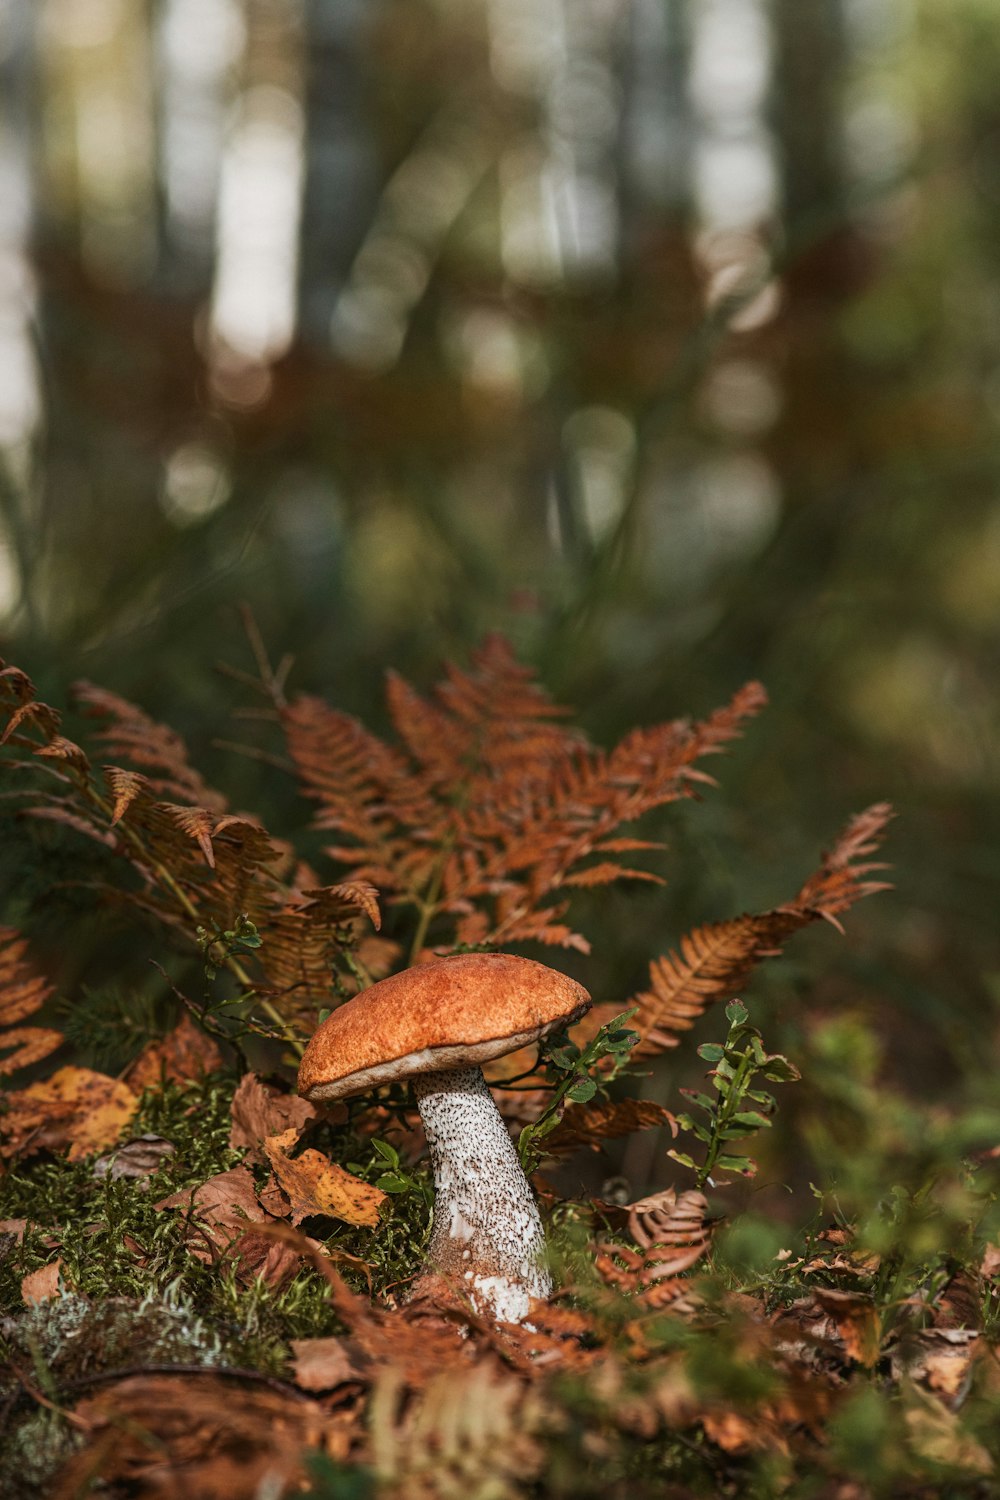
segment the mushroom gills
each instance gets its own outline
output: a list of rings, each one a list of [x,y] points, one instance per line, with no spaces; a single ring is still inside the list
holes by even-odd
[[[512,1141],[478,1066],[443,1072],[429,1072],[414,1077],[412,1083],[428,1144],[435,1183],[434,1219],[427,1263],[467,1292],[475,1311],[508,1322],[522,1322],[533,1298],[547,1298],[552,1292],[552,1279],[544,1262],[545,1244],[539,1213]]]

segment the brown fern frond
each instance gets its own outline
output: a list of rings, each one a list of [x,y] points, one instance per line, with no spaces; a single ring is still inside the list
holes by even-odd
[[[650,988],[633,997],[639,1011],[632,1024],[641,1036],[635,1055],[651,1055],[679,1044],[679,1033],[687,1030],[711,1003],[737,995],[758,963],[781,952],[784,941],[794,932],[823,917],[839,927],[836,916],[861,898],[890,887],[884,882],[865,878],[885,866],[866,859],[876,850],[882,834],[893,813],[889,805],[880,802],[853,818],[793,901],[771,911],[703,925],[681,939],[680,949],[654,960],[650,967]]]
[[[652,809],[692,793],[705,776],[694,764],[703,755],[717,752],[765,702],[762,688],[752,683],[701,724],[678,721],[633,732],[611,751],[598,750],[562,722],[566,711],[554,704],[502,638],[494,636],[475,654],[468,672],[449,665],[445,679],[425,699],[396,674],[388,679],[388,708],[402,747],[388,747],[355,721],[314,699],[297,699],[282,712],[288,747],[305,793],[319,804],[315,825],[342,835],[324,851],[346,868],[349,879],[371,881],[396,902],[417,908],[421,933],[433,923],[436,947],[453,942],[508,943],[534,941],[589,951],[584,936],[563,919],[568,909],[560,895],[624,879],[659,880],[654,873],[625,865],[617,856],[657,846],[619,831]]]
[[[860,898],[891,888],[889,882],[867,880],[863,877],[888,868],[884,863],[868,861],[866,857],[877,850],[886,827],[895,815],[890,803],[880,802],[871,806],[851,819],[830,850],[822,855],[820,867],[804,884],[791,906],[791,910],[811,910],[842,930],[835,918]]]
[[[114,798],[111,819],[112,827],[119,822],[132,802],[142,794],[152,797],[149,780],[141,773],[128,771],[118,767],[109,765],[103,768],[105,779]]]
[[[30,677],[18,667],[0,662],[0,707],[4,712],[5,723],[0,738],[0,745],[9,743],[27,745],[34,751],[38,743],[22,732],[23,727],[32,728],[47,742],[57,734],[61,720],[57,711],[37,699],[35,686]]]
[[[558,1126],[544,1141],[545,1153],[562,1156],[584,1148],[594,1151],[601,1149],[606,1141],[621,1138],[636,1131],[668,1125],[674,1137],[678,1133],[674,1115],[663,1106],[653,1101],[625,1098],[620,1100],[597,1099],[585,1104],[570,1104],[564,1112]]]
[[[32,758],[4,756],[3,769],[18,780],[24,815],[57,822],[97,841],[132,870],[132,881],[98,881],[99,887],[195,943],[198,929],[228,931],[244,913],[259,929],[263,946],[239,965],[228,963],[236,976],[262,994],[281,995],[290,1020],[299,1014],[311,1021],[317,1009],[331,1000],[334,968],[346,943],[359,936],[362,917],[379,924],[375,890],[362,880],[323,888],[312,871],[293,872],[291,851],[248,816],[228,812],[225,801],[189,764],[185,746],[177,735],[119,697],[89,684],[78,685],[76,697],[87,713],[101,720],[100,743],[129,764],[104,767],[105,790],[92,780],[87,753],[60,733],[60,714],[37,701],[30,679],[16,668],[0,671],[0,708],[8,710],[8,741],[32,751]],[[43,772],[59,784],[58,792],[38,782]]]
[[[705,1224],[708,1202],[700,1192],[691,1189],[678,1195],[674,1187],[669,1189],[629,1206],[628,1230],[637,1249],[613,1242],[602,1247],[596,1261],[599,1272],[608,1284],[635,1296],[647,1307],[658,1308],[673,1303],[689,1289],[682,1278],[707,1252],[711,1239],[711,1226]]]
[[[150,790],[158,797],[211,808],[218,812],[225,809],[225,799],[210,787],[189,763],[187,749],[181,736],[118,695],[89,682],[81,681],[74,685],[72,692],[74,702],[84,714],[104,724],[96,737],[110,759],[131,769],[140,768],[149,775]]]
[[[35,972],[29,960],[27,942],[14,928],[2,927],[0,931],[0,1029],[0,1053],[8,1054],[0,1058],[0,1075],[8,1075],[38,1061],[58,1048],[64,1039],[61,1033],[50,1028],[16,1024],[38,1011],[53,993],[51,985]]]

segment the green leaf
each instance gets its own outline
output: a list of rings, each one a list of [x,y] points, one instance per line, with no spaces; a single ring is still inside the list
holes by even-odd
[[[732,1123],[744,1126],[748,1129],[755,1130],[771,1126],[772,1121],[761,1113],[754,1111],[737,1112],[731,1117]]]
[[[633,1031],[626,1030],[609,1033],[605,1039],[609,1049],[615,1052],[629,1051],[636,1045],[640,1039],[639,1034]]]
[[[760,1090],[748,1090],[745,1097],[763,1106],[768,1113],[772,1113],[776,1112],[777,1104],[773,1095],[766,1091]]]
[[[752,1159],[747,1157],[726,1155],[718,1159],[713,1170],[724,1170],[748,1177],[753,1177],[757,1171],[757,1164]]]
[[[740,1000],[734,999],[725,1007],[725,1014],[727,1018],[732,1024],[737,1025],[741,1024],[746,1021],[749,1013],[746,1008]]]
[[[378,1154],[391,1163],[394,1167],[399,1165],[399,1155],[397,1150],[389,1143],[373,1137],[371,1143],[372,1147]]]
[[[699,1107],[709,1113],[713,1115],[717,1107],[716,1102],[709,1096],[697,1091],[685,1088],[678,1091],[685,1097],[690,1100]]]
[[[724,1056],[724,1049],[720,1044],[714,1043],[703,1043],[697,1049],[697,1055],[704,1060],[714,1063],[720,1061]]]
[[[790,1082],[799,1080],[801,1075],[798,1069],[786,1058],[779,1054],[766,1056],[766,1066],[763,1070],[763,1076],[770,1081],[779,1082]]]
[[[581,1103],[586,1102],[593,1098],[597,1091],[597,1084],[590,1078],[582,1078],[568,1090],[567,1096],[571,1101]]]
[[[412,1184],[398,1173],[388,1172],[381,1175],[375,1183],[378,1188],[390,1194],[399,1194],[409,1191]]]
[[[690,1155],[671,1149],[667,1151],[667,1156],[686,1167],[697,1170],[696,1164]]]

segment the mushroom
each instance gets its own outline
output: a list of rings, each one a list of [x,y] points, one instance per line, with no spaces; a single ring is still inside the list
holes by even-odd
[[[514,1051],[579,1018],[592,1003],[585,988],[544,964],[505,953],[454,955],[409,969],[370,986],[331,1014],[316,1031],[303,1056],[298,1077],[298,1091],[313,1103],[344,1099],[390,1082],[411,1079],[428,1144],[435,1182],[435,1205],[427,1266],[466,1290],[474,1310],[504,1322],[522,1322],[533,1299],[550,1296],[553,1281],[544,1260],[544,1238],[538,1210],[512,1141],[484,1079],[480,1064]]]

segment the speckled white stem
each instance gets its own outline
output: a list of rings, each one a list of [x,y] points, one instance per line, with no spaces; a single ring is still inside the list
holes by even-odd
[[[429,1265],[467,1290],[476,1311],[506,1322],[523,1322],[532,1299],[549,1297],[553,1283],[544,1262],[544,1239],[539,1213],[512,1142],[479,1067],[416,1075],[413,1085],[430,1152],[435,1181],[434,1225],[428,1255]]]

